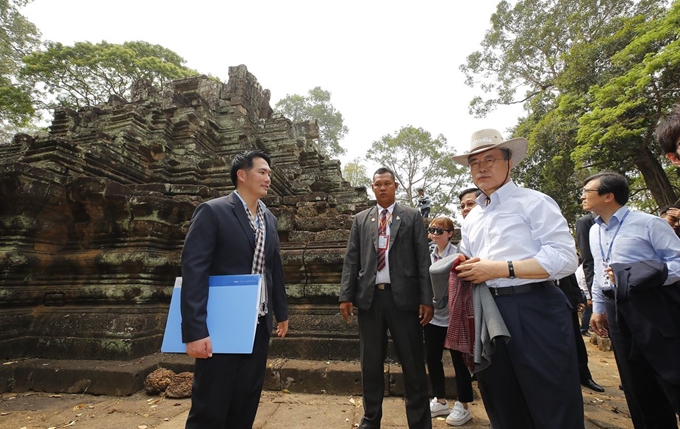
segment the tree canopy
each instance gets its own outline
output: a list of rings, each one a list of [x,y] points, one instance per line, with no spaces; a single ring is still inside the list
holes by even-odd
[[[357,187],[364,186],[370,188],[371,184],[371,180],[367,173],[366,168],[361,162],[360,158],[356,158],[351,161],[345,164],[342,169],[342,174],[343,178],[349,182],[352,186]]]
[[[347,152],[339,143],[350,130],[344,125],[342,114],[335,109],[331,102],[331,93],[319,87],[316,87],[308,91],[307,97],[295,94],[286,96],[276,103],[275,109],[295,122],[304,121],[315,119],[319,124],[319,134],[318,144],[321,152],[331,157],[342,155]]]
[[[34,110],[31,97],[30,88],[17,82],[16,77],[18,71],[22,65],[21,58],[39,47],[40,34],[37,28],[31,23],[19,12],[19,8],[24,6],[31,0],[0,0],[0,124],[7,126],[11,124],[19,126],[27,125],[34,114]]]
[[[104,43],[77,42],[72,46],[65,46],[60,43],[46,42],[44,50],[35,51],[24,57],[24,65],[19,74],[22,81],[34,87],[37,95],[36,102],[40,107],[52,109],[58,106],[76,108],[104,103],[112,94],[128,99],[134,82],[139,81],[147,81],[157,87],[162,88],[171,80],[198,74],[184,65],[184,59],[169,49],[142,41],[126,42],[122,44]]]
[[[528,158],[517,168],[516,177],[527,185],[547,193],[557,200],[570,221],[580,214],[579,194],[580,180],[594,172],[607,169],[627,174],[639,198],[636,202],[642,206],[652,206],[644,199],[652,196],[656,206],[667,204],[677,199],[677,190],[665,171],[666,162],[652,135],[659,119],[679,98],[678,86],[680,65],[678,1],[668,8],[665,1],[653,0],[630,1],[550,0],[535,1],[521,0],[513,7],[506,1],[501,2],[492,18],[492,28],[482,41],[482,49],[470,55],[461,69],[466,75],[466,82],[482,91],[484,95],[471,100],[471,112],[479,116],[500,105],[522,103],[527,114],[514,128],[514,135],[526,135],[530,143]]]
[[[421,128],[416,128],[410,125],[401,128],[395,135],[387,135],[372,143],[366,157],[382,166],[390,168],[395,174],[396,181],[400,184],[397,197],[414,208],[416,204],[417,190],[422,187],[432,199],[431,216],[445,215],[452,216],[451,204],[456,204],[457,193],[463,188],[466,172],[451,160],[451,154],[455,154],[455,150],[449,147],[444,136],[440,135],[435,138],[428,132]]]

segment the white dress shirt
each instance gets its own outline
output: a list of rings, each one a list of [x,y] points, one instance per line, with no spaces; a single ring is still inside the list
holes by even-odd
[[[534,258],[547,273],[550,279],[559,279],[575,273],[578,263],[574,240],[556,202],[548,196],[537,191],[518,187],[511,180],[490,196],[490,203],[485,207],[486,197],[483,193],[477,199],[478,205],[472,209],[463,222],[462,227],[461,253],[469,257],[477,257],[494,261],[518,261]],[[488,287],[504,287],[543,281],[547,279],[498,278],[486,281]]]
[[[590,300],[591,299],[591,295],[589,290],[588,289],[587,282],[582,263],[577,269],[575,273],[575,274],[577,281],[579,287],[584,294],[586,298]]]

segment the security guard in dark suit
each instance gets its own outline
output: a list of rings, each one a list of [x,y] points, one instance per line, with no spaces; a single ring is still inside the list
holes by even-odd
[[[431,429],[427,381],[423,356],[423,328],[433,318],[432,291],[429,276],[430,259],[425,227],[418,211],[395,203],[397,185],[393,171],[382,167],[374,173],[372,187],[379,205],[356,214],[351,230],[344,264],[339,298],[342,317],[348,322],[355,305],[358,310],[364,413],[360,429],[380,428],[384,390],[383,368],[387,347],[387,330],[389,329],[403,371],[406,393],[406,412],[409,429]]]

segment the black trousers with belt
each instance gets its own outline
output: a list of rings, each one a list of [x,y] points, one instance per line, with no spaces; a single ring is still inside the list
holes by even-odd
[[[213,357],[206,359],[196,359],[194,378],[192,389],[192,403],[186,424],[186,429],[251,429],[256,416],[265,376],[270,334],[266,328],[265,317],[259,317],[252,354],[213,354]]]
[[[543,282],[539,289],[529,292],[496,296],[495,301],[511,336],[507,344],[503,341],[494,342],[496,349],[491,358],[491,366],[477,374],[480,390],[493,429],[584,429],[584,413],[575,348],[571,306],[563,293],[551,282]]]
[[[360,425],[361,429],[380,429],[384,391],[384,364],[386,356],[388,339],[387,334],[388,328],[391,335],[403,373],[405,389],[405,402],[408,425],[410,429],[428,429],[432,428],[429,405],[427,377],[423,357],[423,330],[420,324],[417,310],[409,312],[398,310],[390,289],[380,290],[376,289],[370,309],[358,311],[358,323],[360,338],[360,353],[364,411],[364,416]]]

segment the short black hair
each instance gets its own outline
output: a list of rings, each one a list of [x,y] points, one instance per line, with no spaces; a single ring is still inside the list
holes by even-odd
[[[263,158],[271,168],[271,161],[269,156],[261,150],[251,150],[249,151],[245,151],[238,154],[233,158],[230,173],[230,177],[233,185],[237,188],[238,179],[237,174],[238,170],[243,170],[248,171],[253,168],[253,162],[254,158]]]
[[[626,177],[618,173],[610,171],[604,171],[586,178],[583,182],[583,186],[593,180],[600,179],[600,183],[597,189],[599,195],[610,193],[614,194],[615,201],[621,205],[625,205],[629,198],[629,185]]]
[[[394,172],[390,169],[386,167],[380,167],[382,168],[378,168],[374,173],[371,179],[372,182],[376,174],[377,175],[381,175],[379,174],[389,173],[392,177],[393,181],[397,182],[396,181],[396,180]]]
[[[660,208],[659,211],[659,216],[663,216],[669,209],[676,209],[680,208],[680,205],[678,204],[674,204],[672,205],[666,205]]]
[[[481,190],[475,187],[470,187],[472,188],[467,188],[460,192],[458,195],[459,200],[462,201],[463,197],[468,194],[474,192],[476,197],[477,197],[481,194]]]
[[[508,148],[499,148],[503,154],[503,159],[506,160],[510,160],[512,157],[512,151]]]
[[[655,133],[657,139],[664,153],[676,153],[677,149],[676,143],[680,135],[680,105],[676,105],[656,128]]]

